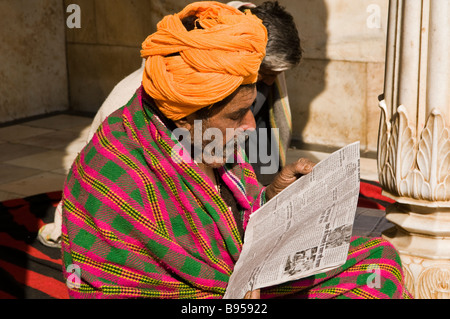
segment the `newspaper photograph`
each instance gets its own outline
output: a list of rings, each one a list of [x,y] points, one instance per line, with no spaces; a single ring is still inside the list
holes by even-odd
[[[344,264],[347,258],[358,199],[360,179],[360,145],[358,141],[335,152],[315,166],[310,174],[303,176],[280,193],[251,215],[245,234],[243,248],[228,285],[224,298],[229,299],[241,299],[249,291],[272,286],[330,270]]]

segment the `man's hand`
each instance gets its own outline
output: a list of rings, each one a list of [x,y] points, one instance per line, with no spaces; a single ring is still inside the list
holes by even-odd
[[[260,299],[260,289],[256,289],[258,290],[248,291],[244,297],[244,299]]]
[[[298,161],[291,164],[285,166],[281,171],[275,178],[271,184],[266,188],[266,200],[268,201],[274,197],[280,192],[288,186],[294,182],[303,175],[310,173],[315,165],[315,163],[305,158],[300,158]]]

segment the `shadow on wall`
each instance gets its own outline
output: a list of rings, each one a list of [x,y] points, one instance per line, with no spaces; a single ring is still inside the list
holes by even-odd
[[[328,36],[327,31],[328,11],[324,0],[293,0],[291,1],[280,1],[281,5],[285,6],[288,11],[293,15],[300,35],[303,51],[303,58],[300,65],[286,73],[290,104],[291,108],[293,125],[293,138],[290,146],[305,149],[309,147],[303,143],[303,132],[310,117],[310,106],[313,100],[324,91],[326,84],[326,71],[329,61],[327,57],[327,44]]]

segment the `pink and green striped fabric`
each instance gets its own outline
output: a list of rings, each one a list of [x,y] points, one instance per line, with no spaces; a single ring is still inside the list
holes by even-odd
[[[194,162],[187,162],[173,155],[173,149],[180,146],[179,142],[171,137],[171,132],[141,87],[128,104],[110,115],[99,128],[89,144],[82,150],[74,162],[65,182],[63,193],[62,257],[64,277],[70,282],[69,295],[74,298],[222,298],[242,247],[237,222],[245,228],[249,215],[265,203],[265,190],[259,185],[251,165],[244,160],[245,154],[236,154],[235,164],[228,164],[219,170],[220,177],[230,190],[240,209],[240,219],[235,217],[214,186]],[[346,264],[335,271],[262,291],[262,297],[368,297],[399,298],[408,297],[403,288],[400,261],[394,248],[380,238],[375,242],[355,238]],[[389,283],[387,290],[368,290],[363,279],[371,274],[364,270],[366,264],[382,264],[383,283]]]
[[[400,258],[394,247],[388,242],[381,238],[352,237],[347,260],[344,265],[330,271],[280,285],[276,287],[265,289],[261,292],[261,298],[287,298],[310,299],[412,299],[412,296],[405,287],[403,281],[403,275]]]
[[[171,139],[171,131],[165,126],[151,106],[151,100],[140,88],[128,105],[111,114],[100,127],[89,144],[84,148],[75,161],[68,175],[63,192],[63,217],[62,240],[63,261],[66,268],[73,264],[79,266],[81,281],[79,288],[69,290],[72,297],[112,298],[127,297],[183,298],[217,298],[224,294],[228,280],[241,250],[242,243],[234,216],[209,180],[194,162],[188,163],[178,158],[172,158],[174,147],[179,143]],[[246,222],[250,214],[264,203],[264,191],[259,185],[250,163],[230,164],[220,169],[221,178],[230,189],[242,210],[242,223]],[[63,271],[68,278],[71,273]]]

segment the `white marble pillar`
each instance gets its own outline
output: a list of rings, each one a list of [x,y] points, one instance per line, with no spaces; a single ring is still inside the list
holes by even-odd
[[[396,203],[387,208],[387,218],[396,225],[382,235],[400,251],[408,290],[417,298],[450,298],[450,0],[391,0],[389,6],[384,97],[380,102],[381,112],[378,147],[378,172],[384,195],[394,199]]]

